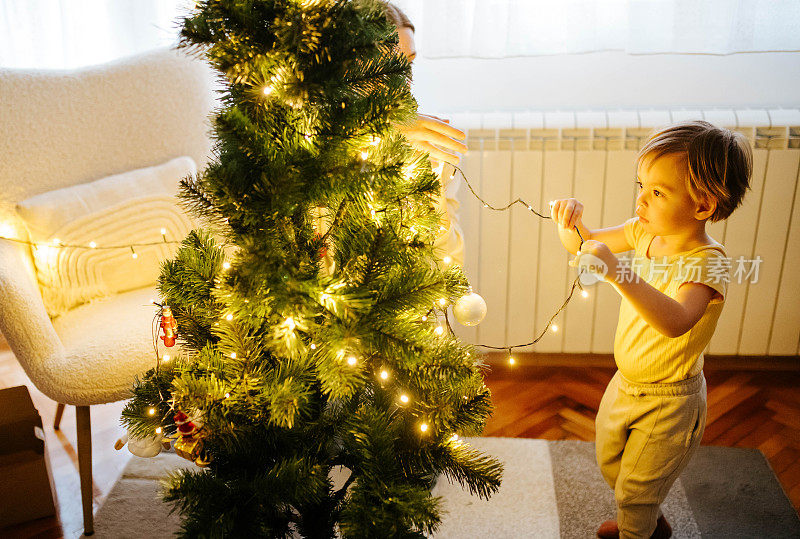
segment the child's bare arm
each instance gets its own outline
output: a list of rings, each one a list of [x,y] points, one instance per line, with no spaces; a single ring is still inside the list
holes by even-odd
[[[633,306],[649,325],[667,337],[676,338],[690,330],[700,319],[704,313],[709,302],[715,293],[714,289],[699,283],[686,283],[680,287],[674,299],[661,292],[642,279],[628,267],[620,266],[607,274],[606,278]]]

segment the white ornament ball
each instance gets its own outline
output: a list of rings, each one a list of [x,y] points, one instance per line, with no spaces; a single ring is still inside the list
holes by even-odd
[[[158,435],[142,438],[136,438],[130,435],[129,433],[127,446],[129,450],[133,455],[146,458],[154,457],[160,453],[162,449],[162,436]]]
[[[478,294],[473,292],[460,298],[456,303],[454,307],[454,314],[458,322],[465,326],[474,326],[479,324],[484,318],[487,312],[487,306],[485,300]]]

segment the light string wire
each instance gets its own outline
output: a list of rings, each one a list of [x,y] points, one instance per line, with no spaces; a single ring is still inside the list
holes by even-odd
[[[509,346],[493,346],[482,344],[475,344],[474,346],[491,349],[500,350],[507,350],[511,356],[514,348],[520,348],[534,345],[544,336],[554,320],[566,307],[572,298],[576,287],[583,289],[580,283],[580,268],[579,274],[572,283],[569,294],[562,305],[551,317],[540,334],[531,343],[520,344]],[[490,204],[480,197],[473,188],[466,175],[461,168],[454,164],[449,163],[463,178],[472,194],[482,203],[484,207],[496,211],[507,211],[515,204],[522,204],[531,212],[544,219],[552,219],[552,217],[544,215],[538,212],[529,204],[520,198],[511,202],[504,207],[496,207]],[[577,225],[573,225],[580,239],[579,252],[585,241]],[[452,335],[454,333],[445,310],[445,320]],[[455,176],[455,172],[451,177]]]

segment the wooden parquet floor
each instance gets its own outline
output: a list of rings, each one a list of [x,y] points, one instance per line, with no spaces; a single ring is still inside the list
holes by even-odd
[[[707,365],[705,371],[708,393],[708,409],[707,424],[702,444],[732,447],[756,448],[763,452],[796,510],[800,512],[800,371],[750,371],[713,369]],[[605,388],[615,372],[615,368],[597,367],[514,366],[495,362],[485,381],[492,392],[495,411],[484,429],[484,436],[537,438],[552,440],[575,440],[594,441],[594,420]]]
[[[709,413],[703,444],[759,448],[766,456],[797,511],[800,507],[800,371],[763,371],[717,370],[707,367]],[[614,372],[614,368],[598,367],[508,365],[497,361],[485,379],[493,394],[495,412],[488,422],[484,436],[524,437],[554,440],[569,439],[593,441],[595,415],[605,387]],[[0,388],[26,384],[45,425],[46,443],[52,466],[59,507],[59,518],[47,518],[0,531],[0,537],[43,538],[78,537],[82,529],[74,407],[67,407],[59,432],[52,429],[56,405],[33,386],[12,354],[0,340]],[[99,507],[117,480],[131,456],[127,450],[115,451],[113,444],[122,431],[118,423],[123,402],[91,407],[93,459],[94,507]]]

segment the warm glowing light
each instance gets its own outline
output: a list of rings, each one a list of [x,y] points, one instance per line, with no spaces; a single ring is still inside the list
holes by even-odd
[[[389,374],[386,370],[382,370],[380,374],[380,377],[384,380],[388,379],[389,375]]]
[[[380,142],[380,138],[376,137],[372,137],[372,139],[370,143],[373,146],[377,146]]]
[[[289,317],[286,319],[286,323],[290,330],[294,330],[296,326],[296,323],[293,317]]]
[[[514,365],[515,363],[515,358],[512,356],[510,356],[508,360],[508,361],[510,365]]]
[[[441,326],[437,326],[434,331],[437,335],[442,335],[444,331],[444,330],[443,326],[439,325]]]
[[[558,325],[554,324],[551,326],[551,330],[554,332],[557,332],[558,330]]]
[[[269,95],[272,93],[273,89],[271,86],[267,86],[263,88],[263,91],[264,95]]]
[[[155,429],[155,433],[157,434],[161,434],[162,433],[162,429],[163,428],[159,427]]]
[[[162,228],[161,227],[160,232],[162,236],[166,235],[166,228]]]
[[[427,321],[428,317],[426,316],[422,316],[421,320],[423,321]]]
[[[154,407],[153,409],[152,407],[148,409],[148,414],[152,416],[153,415],[155,415],[156,411]]]
[[[458,441],[459,439],[459,438],[458,434],[454,433],[451,437],[451,441]]]
[[[441,298],[439,301],[440,305],[443,306],[447,304],[447,300],[445,298]]]
[[[420,426],[420,430],[423,432],[425,432],[428,430],[428,426],[427,423],[422,423]]]
[[[588,298],[589,294],[587,291],[583,290],[581,293],[582,297],[584,298]]]
[[[490,206],[486,203],[484,203],[483,206],[484,208],[488,208]]]
[[[355,365],[357,361],[356,357],[352,356],[350,356],[347,361],[349,365]]]
[[[225,316],[226,320],[231,321],[233,319],[233,315],[231,314],[229,314]]]
[[[52,241],[53,245],[59,245],[61,244],[61,240],[57,238],[54,238]]]
[[[404,403],[408,403],[409,402],[409,398],[407,395],[403,394],[400,397],[400,401]]]
[[[230,353],[230,358],[235,359],[237,358],[237,354],[235,352],[231,352],[233,353]]]
[[[314,350],[316,349],[316,346],[313,342],[310,346],[311,349]]]
[[[13,239],[16,237],[16,230],[11,224],[7,223],[0,223],[0,237],[8,238]]]
[[[97,247],[97,246],[96,242],[92,241],[89,243],[89,247],[93,249]]]
[[[447,265],[451,264],[452,260],[452,257],[448,255],[446,256],[445,256],[443,260],[446,265]]]
[[[364,151],[362,151],[360,155],[362,160],[367,160],[369,156],[368,152]]]
[[[228,398],[230,398],[230,393],[226,393],[225,396],[226,400]]]
[[[162,361],[166,362],[170,361],[171,357],[169,354],[164,354],[162,357]]]
[[[226,261],[227,262],[223,262],[222,266],[224,270],[230,269],[231,265],[230,263]]]

